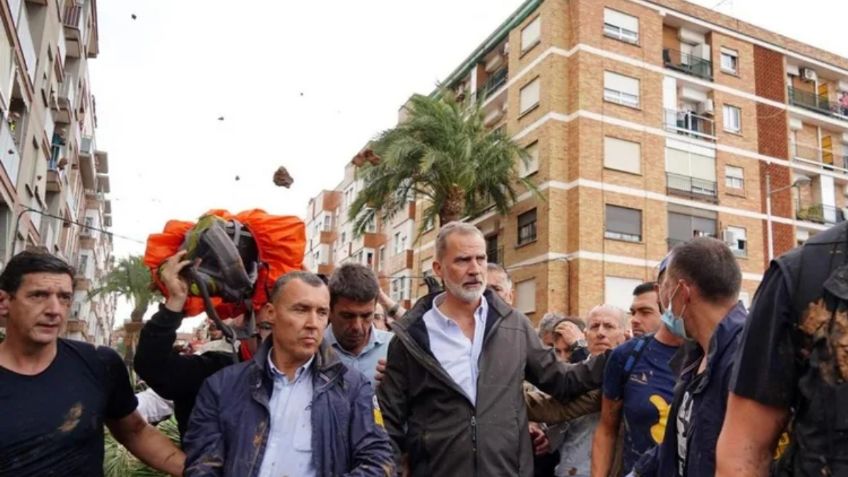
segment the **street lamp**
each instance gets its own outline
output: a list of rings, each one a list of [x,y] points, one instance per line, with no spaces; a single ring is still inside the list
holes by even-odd
[[[811,182],[811,178],[805,175],[797,174],[794,182],[790,185],[773,190],[771,189],[770,178],[770,170],[768,166],[766,168],[766,195],[767,231],[768,253],[768,259],[770,263],[774,255],[771,206],[771,196],[775,193],[783,191],[792,188],[796,188],[802,185],[808,184]]]

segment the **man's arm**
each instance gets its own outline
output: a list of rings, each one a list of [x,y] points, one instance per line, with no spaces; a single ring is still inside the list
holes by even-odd
[[[391,445],[385,429],[380,407],[371,387],[369,380],[363,377],[362,383],[354,395],[352,406],[350,433],[352,452],[350,472],[343,475],[351,477],[364,477],[368,476],[381,477],[391,476],[395,474],[395,464]]]
[[[387,361],[384,374],[376,393],[381,408],[386,430],[390,438],[396,464],[400,465],[402,455],[406,449],[406,422],[409,414],[408,399],[408,384],[406,380],[408,362],[406,352],[399,339],[396,335],[390,342],[387,355]]]
[[[553,349],[545,347],[542,343],[526,317],[521,314],[520,318],[525,329],[526,349],[526,359],[525,376],[527,380],[543,391],[562,401],[567,401],[592,390],[599,389],[603,382],[603,373],[608,353],[591,358],[587,361],[575,364],[567,364],[558,361]]]
[[[623,400],[613,400],[603,396],[601,404],[601,414],[600,421],[594,435],[591,454],[591,475],[599,477],[607,477],[613,464],[616,442],[619,432],[623,407]]]
[[[169,439],[159,431],[145,421],[137,411],[133,412],[123,418],[106,420],[106,424],[114,437],[135,456],[151,468],[175,476],[182,476],[185,462],[185,454]]]
[[[529,421],[541,422],[549,425],[563,423],[582,416],[601,411],[601,395],[599,389],[582,395],[572,400],[564,402],[559,401],[546,394],[539,391],[525,391],[524,397]]]
[[[767,477],[778,439],[787,422],[789,415],[789,409],[770,406],[730,393],[728,399],[724,423],[718,442],[716,460],[717,466],[716,477]]]
[[[186,453],[185,477],[213,477],[222,476],[226,457],[224,436],[219,424],[219,388],[215,384],[215,378],[210,378],[202,386],[196,400],[191,416],[188,428],[183,440],[183,446]]]

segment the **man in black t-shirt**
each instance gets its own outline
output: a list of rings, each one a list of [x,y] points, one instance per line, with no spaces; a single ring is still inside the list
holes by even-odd
[[[4,410],[0,424],[0,477],[103,476],[103,424],[107,425],[114,436],[135,455],[150,466],[173,475],[182,475],[185,456],[170,440],[144,421],[136,410],[137,402],[130,386],[128,375],[119,355],[111,349],[58,338],[59,331],[66,323],[73,296],[73,269],[60,259],[45,253],[23,252],[12,258],[0,276],[0,299],[8,308],[7,337],[0,345],[0,409]]]
[[[773,261],[757,291],[748,317],[731,381],[726,417],[718,444],[719,465],[716,475],[722,477],[766,476],[772,471],[774,455],[781,452],[779,437],[791,418],[788,449],[781,455],[777,475],[812,476],[848,476],[848,339],[848,223],[844,222],[817,234],[804,244]]]

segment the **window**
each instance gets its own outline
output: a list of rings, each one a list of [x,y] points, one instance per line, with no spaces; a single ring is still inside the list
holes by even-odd
[[[537,217],[536,208],[519,215],[517,219],[518,221],[518,245],[521,245],[535,241],[537,237],[536,227]]]
[[[637,17],[629,15],[608,8],[604,8],[604,35],[618,40],[634,44],[638,43],[639,27],[639,21]]]
[[[487,261],[490,263],[501,263],[502,257],[499,257],[499,252],[498,235],[492,235],[485,237],[486,247]]]
[[[690,209],[686,212],[682,211],[668,211],[668,229],[669,233],[668,242],[670,248],[679,243],[687,241],[695,237],[705,236],[716,237],[717,225],[717,215],[713,212],[695,209]]]
[[[614,306],[623,310],[628,310],[631,304],[634,289],[644,281],[638,279],[624,278],[620,277],[606,276],[604,284],[604,303]]]
[[[385,269],[385,248],[386,247],[382,246],[379,248],[378,257],[378,262],[377,266],[378,270],[382,270]]]
[[[372,216],[368,221],[366,224],[365,231],[368,233],[375,233],[376,231],[376,221],[375,216]]]
[[[324,216],[323,226],[323,230],[326,231],[330,231],[332,226],[332,218],[329,214]]]
[[[531,279],[517,283],[515,284],[515,309],[524,314],[535,312],[536,292],[536,286],[535,279]]]
[[[343,245],[346,243],[346,232],[344,231],[342,231],[341,236],[341,240],[340,244]]]
[[[724,105],[723,110],[724,126],[724,130],[729,132],[738,133],[741,131],[741,112],[740,108],[728,105]]]
[[[735,256],[747,256],[747,236],[745,228],[728,226],[724,237],[725,241]]]
[[[615,103],[631,107],[639,107],[640,101],[639,95],[640,87],[640,83],[638,79],[607,71],[604,71],[604,100]]]
[[[736,50],[728,49],[722,47],[720,57],[720,66],[722,71],[733,74],[738,74],[738,54]]]
[[[520,89],[519,114],[523,114],[534,108],[539,104],[540,84],[539,78],[538,77]]]
[[[537,141],[524,148],[528,155],[528,160],[526,161],[519,159],[519,174],[521,178],[529,175],[538,171],[539,163],[539,152],[538,141]]]
[[[715,157],[706,155],[711,152],[702,148],[685,150],[671,147],[666,147],[666,155],[667,189],[708,196],[717,196]]]
[[[522,29],[521,34],[521,52],[523,53],[529,50],[540,42],[541,26],[541,19],[538,15],[535,19]]]
[[[394,235],[394,254],[396,255],[400,253],[404,249],[402,248],[401,247],[401,233],[397,231]]]
[[[641,210],[610,205],[606,205],[606,212],[605,221],[606,225],[605,232],[605,238],[634,242],[640,242],[642,239],[642,214]]]
[[[604,167],[631,173],[636,174],[640,174],[641,170],[641,148],[639,143],[619,139],[610,137],[604,137]]]
[[[726,187],[736,189],[740,189],[744,190],[744,169],[740,167],[732,166],[727,165],[725,169]]]

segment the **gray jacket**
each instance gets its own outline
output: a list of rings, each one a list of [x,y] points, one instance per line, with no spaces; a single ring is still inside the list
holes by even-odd
[[[533,476],[533,458],[522,384],[526,380],[559,399],[566,400],[601,386],[606,355],[573,365],[558,362],[553,350],[543,346],[527,317],[511,308],[488,290],[484,295],[489,307],[479,364],[476,407],[442,367],[430,350],[428,333],[422,316],[433,306],[434,295],[423,297],[393,328],[396,334],[389,346],[386,372],[377,392],[385,421],[398,461],[403,453],[408,453],[412,476],[459,475],[466,477],[479,476]]]

